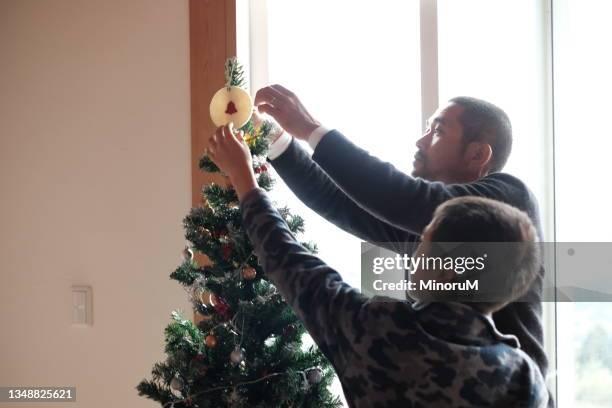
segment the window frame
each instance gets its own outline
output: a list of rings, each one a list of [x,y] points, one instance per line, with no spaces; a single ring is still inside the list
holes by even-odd
[[[235,0],[236,4],[236,26],[241,30],[236,34],[237,56],[244,63],[246,74],[249,79],[250,92],[253,96],[256,90],[268,85],[268,32],[267,28],[268,0]],[[545,142],[550,148],[546,161],[552,163],[548,168],[546,176],[551,181],[543,203],[539,203],[542,211],[544,235],[548,241],[556,241],[555,212],[555,185],[554,162],[555,145],[554,128],[554,25],[554,0],[538,0],[545,9],[543,24],[545,34],[546,66],[545,66],[547,82],[544,86],[546,94],[547,112],[546,124],[548,131]],[[422,129],[424,130],[426,121],[435,111],[439,105],[438,27],[438,0],[433,0],[420,0],[421,106]],[[557,402],[557,324],[557,311],[556,302],[542,302],[543,312],[544,346],[549,359],[549,372],[547,382]],[[554,269],[546,272],[553,274],[552,279],[556,286],[556,278]]]

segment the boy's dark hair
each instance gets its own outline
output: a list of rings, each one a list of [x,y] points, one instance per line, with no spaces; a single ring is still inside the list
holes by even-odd
[[[502,109],[491,103],[480,99],[464,96],[460,96],[451,99],[450,102],[460,105],[464,110],[459,117],[459,121],[462,127],[465,146],[471,142],[485,142],[490,144],[492,148],[492,156],[489,173],[500,172],[506,163],[511,151],[512,145],[512,130],[511,123],[508,116]]]
[[[450,199],[436,208],[431,226],[431,243],[462,243],[450,249],[433,250],[439,256],[444,251],[444,256],[459,257],[473,257],[487,255],[484,270],[456,274],[453,283],[478,278],[480,282],[481,293],[474,297],[470,304],[484,312],[492,312],[524,295],[535,278],[540,268],[540,254],[535,227],[526,213],[508,204],[488,198],[469,196]]]

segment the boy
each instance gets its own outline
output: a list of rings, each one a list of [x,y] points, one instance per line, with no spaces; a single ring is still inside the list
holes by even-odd
[[[499,334],[494,325],[491,313],[524,294],[535,277],[539,268],[535,230],[528,216],[511,206],[485,198],[465,197],[449,200],[437,209],[430,224],[426,226],[417,253],[433,254],[432,241],[458,242],[462,240],[476,242],[503,241],[524,243],[513,257],[506,259],[514,273],[501,297],[478,303],[444,302],[427,302],[432,293],[413,293],[419,301],[413,304],[400,300],[367,298],[343,282],[339,274],[298,243],[264,192],[258,188],[252,168],[251,155],[239,132],[235,135],[231,127],[223,127],[210,140],[209,155],[222,171],[228,175],[240,199],[244,225],[267,275],[304,323],[314,340],[333,365],[341,381],[347,401],[351,407],[507,406],[518,407],[546,407],[548,394],[540,371],[533,361],[522,351],[515,336]],[[443,270],[437,270],[437,276],[444,281],[453,282],[456,277]],[[418,269],[414,275],[416,283],[426,278],[425,271]],[[462,223],[471,228],[461,228]]]

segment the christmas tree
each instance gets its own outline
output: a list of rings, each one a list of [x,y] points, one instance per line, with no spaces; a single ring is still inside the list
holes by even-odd
[[[198,317],[197,324],[188,319],[179,311],[172,311],[172,322],[165,328],[165,361],[154,364],[151,380],[144,379],[136,387],[139,394],[160,402],[163,407],[340,407],[342,402],[328,390],[334,374],[328,361],[316,346],[304,347],[302,342],[305,329],[262,270],[241,222],[241,215],[236,194],[231,185],[222,186],[211,182],[202,189],[205,205],[194,207],[184,219],[185,237],[192,244],[184,250],[183,263],[169,275],[186,289]],[[242,128],[253,157],[253,164],[259,186],[269,192],[273,184],[265,159],[268,147],[268,136],[276,127],[270,122],[255,123],[250,119]],[[245,84],[243,69],[235,59],[229,59],[225,65],[226,87],[228,92],[233,88],[243,88]],[[304,232],[304,220],[284,207],[278,209],[294,235]],[[206,172],[220,172],[215,164],[205,155],[199,160],[199,168]],[[208,260],[201,265],[195,260],[194,251],[204,254]],[[309,242],[303,244],[315,253],[317,247]]]

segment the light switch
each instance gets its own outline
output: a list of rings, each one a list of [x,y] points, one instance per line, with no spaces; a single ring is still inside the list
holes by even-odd
[[[92,325],[92,289],[88,286],[72,286],[72,325]]]

